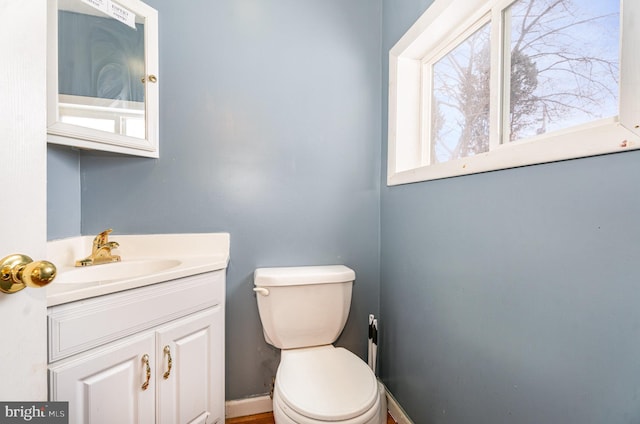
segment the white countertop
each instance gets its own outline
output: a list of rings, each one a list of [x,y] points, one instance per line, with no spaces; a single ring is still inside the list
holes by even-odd
[[[116,292],[226,268],[229,260],[230,238],[228,233],[199,233],[195,234],[109,235],[109,241],[119,242],[119,248],[111,250],[113,254],[121,256],[121,262],[78,268],[74,266],[76,260],[85,258],[91,253],[93,236],[84,236],[47,242],[47,259],[56,265],[58,272],[57,279],[47,286],[47,305],[51,306]],[[165,260],[174,264],[164,269],[115,278],[101,278],[73,283],[64,283],[66,275],[76,274],[81,274],[84,269],[94,274],[104,271],[108,274],[110,266],[119,266],[137,263],[145,264]]]

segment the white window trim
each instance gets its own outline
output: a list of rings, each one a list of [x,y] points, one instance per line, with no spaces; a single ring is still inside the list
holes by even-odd
[[[621,28],[619,117],[601,120],[519,141],[500,144],[501,122],[499,101],[503,93],[501,86],[502,74],[505,70],[500,57],[503,46],[492,48],[490,151],[478,155],[430,165],[423,165],[422,105],[423,59],[449,44],[476,23],[491,14],[492,20],[491,32],[492,46],[497,46],[501,37],[502,25],[501,10],[515,0],[436,0],[389,52],[389,120],[387,185],[396,185],[464,175],[522,166],[638,149],[640,148],[640,55],[635,54],[633,46],[640,45],[640,29],[633,27],[632,22],[640,22],[640,1],[623,1],[621,8]]]

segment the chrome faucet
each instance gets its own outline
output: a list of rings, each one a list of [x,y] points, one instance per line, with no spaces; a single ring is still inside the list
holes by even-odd
[[[114,230],[110,229],[107,229],[96,236],[93,241],[92,250],[91,255],[74,263],[76,267],[88,266],[108,263],[117,262],[121,260],[120,256],[111,254],[111,250],[119,247],[119,243],[112,241],[108,241],[108,235]]]

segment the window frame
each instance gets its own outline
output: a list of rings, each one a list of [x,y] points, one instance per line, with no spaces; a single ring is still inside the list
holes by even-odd
[[[510,71],[510,63],[504,59],[509,47],[505,46],[503,10],[516,0],[435,0],[431,5],[389,52],[389,107],[387,181],[389,186],[458,176],[509,168],[632,150],[640,148],[640,57],[634,54],[633,45],[640,45],[640,29],[634,29],[630,23],[640,21],[640,2],[622,1],[620,23],[620,70],[619,113],[616,117],[597,120],[569,128],[516,141],[502,143],[505,114],[501,106],[507,94],[502,85],[504,73]],[[423,88],[431,82],[424,67],[435,58],[442,57],[455,48],[459,42],[484,23],[491,22],[490,131],[490,151],[477,155],[434,164],[425,164],[429,153],[429,116],[431,91]]]

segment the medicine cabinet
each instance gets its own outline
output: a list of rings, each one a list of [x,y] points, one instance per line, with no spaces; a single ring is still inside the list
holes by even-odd
[[[47,99],[47,142],[85,149],[106,151],[155,158],[159,157],[159,129],[158,22],[157,11],[139,0],[48,0]]]

